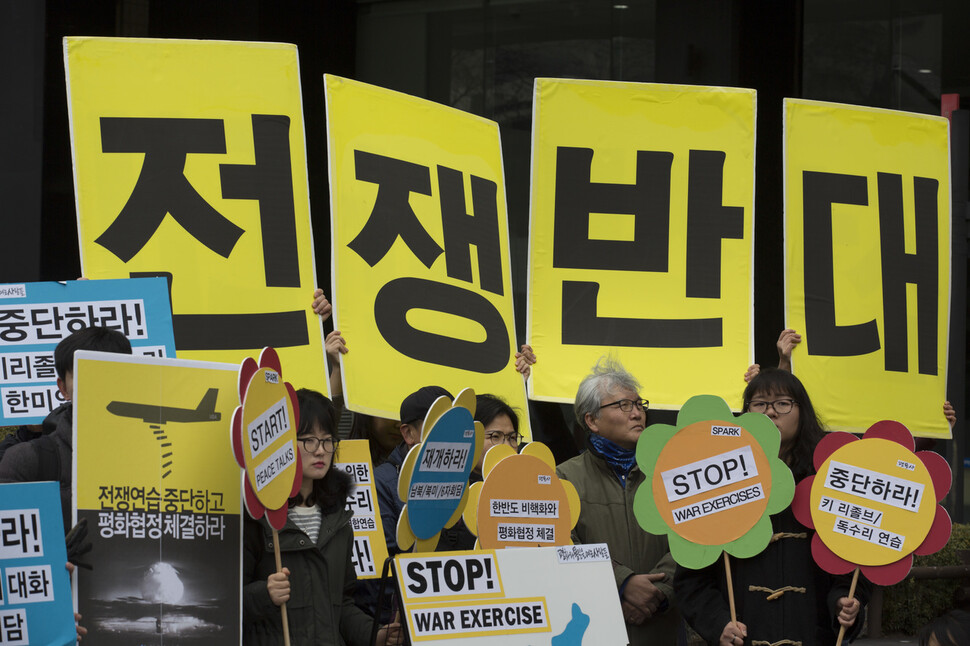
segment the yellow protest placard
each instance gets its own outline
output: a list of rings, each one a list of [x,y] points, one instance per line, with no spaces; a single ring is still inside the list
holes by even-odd
[[[89,626],[112,626],[118,639],[141,640],[146,631],[177,632],[185,639],[205,639],[215,645],[240,643],[241,523],[240,472],[229,450],[227,429],[237,401],[237,365],[78,351],[74,357],[74,491],[78,520],[87,519],[91,553],[84,559],[96,567],[97,575],[77,577],[79,606]],[[119,621],[124,616],[151,617],[148,630],[143,623]]]
[[[327,380],[321,323],[308,307],[315,284],[297,48],[287,44],[143,39],[67,38],[64,44],[83,274],[89,278],[123,278],[157,274],[169,278],[176,346],[180,358],[236,362],[268,345],[277,348],[296,385],[326,390]]]
[[[424,385],[441,385],[456,395],[464,386],[503,397],[528,420],[524,383],[514,366],[515,340],[504,180],[498,125],[492,121],[414,97],[327,74],[326,85],[332,219],[334,321],[345,337],[350,351],[341,357],[346,402],[349,409],[396,420],[402,399]]]
[[[600,356],[612,351],[637,376],[652,407],[673,409],[698,392],[717,394],[740,409],[743,371],[752,361],[753,208],[755,101],[754,90],[595,81],[536,79],[533,148],[528,340],[539,358],[530,381],[531,398],[572,403],[580,381]]]
[[[792,358],[794,370],[807,389],[820,416],[830,429],[861,432],[877,420],[896,419],[918,436],[950,438],[950,430],[942,412],[946,383],[949,305],[950,213],[948,122],[941,117],[819,102],[788,99],[785,104],[785,204],[786,322],[804,336]]]
[[[351,523],[354,533],[354,549],[352,557],[358,579],[373,579],[380,578],[383,565],[388,556],[387,548],[378,503],[376,485],[368,440],[341,440],[332,467],[346,472],[354,482],[355,488],[348,498],[347,504],[354,514]]]

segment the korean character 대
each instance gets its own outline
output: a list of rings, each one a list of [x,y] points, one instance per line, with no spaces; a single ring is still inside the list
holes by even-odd
[[[826,484],[836,489],[842,490],[846,488],[849,477],[849,472],[840,466],[830,465],[829,474],[828,472]]]
[[[15,603],[23,603],[29,599],[26,568],[8,568],[4,573],[4,582],[7,592],[8,602]]]
[[[892,488],[892,498],[901,502],[906,506],[915,510],[919,508],[919,501],[918,490],[910,486],[897,483]]]

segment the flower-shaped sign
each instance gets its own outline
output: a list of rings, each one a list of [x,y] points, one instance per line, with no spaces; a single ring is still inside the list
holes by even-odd
[[[483,463],[484,481],[471,484],[463,517],[468,530],[479,537],[475,549],[495,549],[511,547],[571,545],[571,532],[579,518],[580,503],[577,491],[572,483],[559,479],[555,472],[555,460],[550,450],[543,443],[533,442],[525,446],[520,454],[506,444],[495,445],[486,453]]]
[[[273,348],[265,348],[260,355],[258,364],[251,358],[245,359],[239,368],[239,394],[242,405],[235,409],[230,432],[233,451],[237,463],[245,470],[244,499],[249,514],[256,519],[261,518],[265,512],[270,525],[278,531],[286,524],[288,499],[297,494],[302,482],[302,465],[296,444],[299,410],[295,391],[289,383],[283,381],[279,357]]]
[[[839,432],[828,434],[816,447],[813,460],[818,474],[801,480],[796,489],[793,510],[798,521],[816,530],[812,544],[813,557],[821,568],[833,574],[845,574],[859,567],[868,580],[880,585],[891,585],[904,579],[912,567],[913,554],[930,554],[942,548],[950,538],[951,524],[948,514],[938,503],[950,490],[951,474],[947,462],[938,454],[928,451],[915,452],[913,436],[903,424],[893,421],[880,421],[870,427],[861,440],[850,434]]]
[[[411,449],[401,467],[398,482],[399,498],[406,503],[399,519],[397,529],[397,542],[403,551],[414,545],[417,552],[434,551],[442,528],[451,528],[462,515],[467,499],[468,478],[484,447],[484,432],[482,424],[473,420],[476,403],[474,390],[467,388],[458,393],[453,406],[447,397],[441,396],[433,403],[424,420],[421,442]]]
[[[711,395],[699,395],[688,400],[678,414],[676,426],[653,424],[641,434],[636,451],[637,461],[650,486],[641,486],[635,497],[634,510],[639,523],[647,531],[654,534],[668,534],[671,553],[676,563],[696,570],[713,563],[723,551],[740,558],[748,558],[761,552],[769,543],[772,531],[769,515],[782,512],[792,500],[794,483],[790,470],[779,458],[780,434],[771,420],[761,413],[747,413],[735,419],[724,399]]]

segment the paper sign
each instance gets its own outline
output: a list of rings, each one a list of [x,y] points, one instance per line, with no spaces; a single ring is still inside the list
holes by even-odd
[[[381,520],[368,440],[342,440],[334,458],[333,468],[346,472],[351,478],[354,484],[354,490],[348,496],[347,505],[353,512],[351,523],[354,534],[354,545],[352,557],[358,579],[380,578],[383,564],[388,555],[385,537]]]
[[[67,559],[62,520],[59,486],[54,482],[0,484],[0,645],[25,646],[32,644],[68,644],[76,641],[70,578],[65,566]]]
[[[555,462],[550,450],[541,443],[533,442],[525,446],[521,455],[505,444],[493,446],[486,455],[483,464],[484,480],[471,486],[463,518],[470,532],[478,536],[478,546],[488,549],[571,544],[571,533],[578,521],[580,508],[578,495],[573,484],[558,477],[555,472]]]
[[[826,437],[816,448],[815,461],[821,464],[817,474],[798,483],[793,509],[799,521],[817,530],[813,541],[813,557],[824,570],[838,574],[859,565],[870,580],[881,585],[891,585],[904,577],[912,566],[912,553],[927,554],[937,551],[947,542],[950,534],[950,520],[944,509],[937,504],[950,488],[950,472],[946,461],[938,454],[925,451],[913,454],[914,442],[907,429],[897,422],[883,421],[872,426],[860,440],[846,433],[836,433]]]
[[[572,404],[580,382],[601,355],[611,351],[641,380],[654,408],[675,409],[698,390],[716,394],[740,409],[739,371],[753,362],[753,243],[755,91],[746,89],[554,79],[535,80],[529,267],[528,341],[540,359],[531,373],[530,398]]]
[[[734,419],[725,401],[713,396],[701,395],[689,399],[679,413],[676,426],[654,424],[643,432],[637,446],[637,461],[651,487],[640,487],[635,498],[634,510],[639,523],[646,531],[656,534],[668,534],[672,557],[681,565],[695,569],[707,566],[725,551],[744,559],[761,552],[773,535],[769,515],[778,513],[789,505],[794,488],[791,472],[778,457],[780,438],[778,430],[767,416],[751,412]]]
[[[78,603],[85,625],[101,645],[120,646],[131,644],[161,644],[165,637],[176,633],[184,641],[202,641],[213,646],[241,643],[241,513],[239,471],[227,449],[227,427],[236,401],[238,365],[78,351],[75,355],[74,446],[74,487],[77,519],[86,518],[93,549],[83,560],[93,563],[94,573],[78,572]]]
[[[322,387],[328,383],[321,322],[308,306],[316,278],[310,221],[299,65],[296,47],[288,44],[215,41],[106,38],[67,38],[64,43],[82,268],[86,278],[166,276],[170,282],[175,336],[180,357],[237,363],[268,345],[278,349],[294,382]]]
[[[785,99],[785,282],[786,324],[804,336],[791,358],[797,375],[813,398],[818,412],[830,429],[861,432],[877,419],[897,419],[919,436],[949,438],[952,433],[941,411],[946,389],[950,280],[950,185],[948,121],[943,117],[802,100]]]
[[[341,356],[346,403],[348,409],[395,420],[402,400],[414,390],[414,384],[437,384],[454,393],[470,384],[477,391],[499,394],[524,417],[523,431],[528,438],[528,410],[523,379],[515,370],[515,337],[504,178],[498,123],[445,106],[336,76],[325,75],[332,220],[334,321],[354,351]],[[385,380],[381,373],[408,374],[407,380]]]
[[[627,644],[627,638],[606,545],[581,547],[607,551],[606,557],[563,559],[556,547],[489,551],[453,552],[413,555],[401,554],[395,557],[399,585],[412,642],[453,639],[474,646],[491,644],[530,645],[539,643],[580,644],[593,638],[597,644]]]
[[[108,327],[124,334],[129,340],[135,355],[163,357],[175,357],[175,349],[171,314],[166,283],[162,278],[138,278],[140,279],[27,283],[16,285],[0,285],[0,426],[18,424],[39,424],[49,412],[65,401],[56,384],[54,349],[62,339],[77,331],[90,326]]]

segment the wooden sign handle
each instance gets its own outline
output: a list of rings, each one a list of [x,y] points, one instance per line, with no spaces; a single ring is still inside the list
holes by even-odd
[[[860,571],[859,567],[856,567],[854,571],[853,577],[850,585],[850,589],[848,595],[850,602],[854,597]],[[836,646],[841,646],[846,630],[845,625],[840,625]]]
[[[290,641],[286,603],[285,602],[280,606],[284,641],[284,646],[290,646]],[[278,574],[282,572],[281,556],[280,552],[278,531],[272,527],[274,552],[276,566]]]
[[[728,553],[725,551],[723,554],[728,592],[730,613],[732,623],[737,623],[736,614],[736,608],[733,587],[733,583],[729,559]]]

